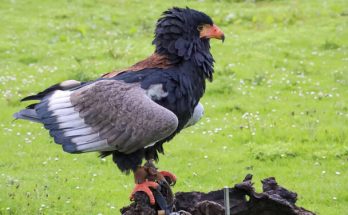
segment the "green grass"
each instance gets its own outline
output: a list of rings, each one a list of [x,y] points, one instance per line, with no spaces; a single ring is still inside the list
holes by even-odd
[[[64,153],[52,140],[40,125],[22,121],[13,122],[12,114],[26,105],[18,103],[21,97],[37,92],[53,84],[68,79],[88,80],[114,69],[126,67],[151,54],[154,48],[151,44],[154,25],[161,12],[174,5],[191,7],[207,12],[225,32],[226,40],[224,44],[212,40],[212,52],[216,60],[215,81],[208,85],[203,101],[206,115],[197,126],[187,129],[165,146],[167,156],[161,156],[159,167],[176,173],[179,178],[175,191],[207,191],[240,182],[247,173],[253,173],[257,189],[261,190],[259,180],[274,175],[282,185],[299,193],[298,204],[321,215],[345,215],[348,209],[348,1],[342,0],[249,1],[159,1],[119,1],[109,0],[67,1],[16,1],[2,0],[0,4],[0,111],[0,214],[119,214],[118,209],[129,203],[128,197],[133,187],[133,177],[121,174],[109,158],[100,161],[95,154],[72,155]]]

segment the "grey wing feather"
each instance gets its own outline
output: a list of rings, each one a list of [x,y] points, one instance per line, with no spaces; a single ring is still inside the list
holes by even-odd
[[[70,93],[63,92],[58,95],[53,95],[42,109],[38,104],[38,115],[47,115],[45,108],[50,110],[48,116],[55,116],[56,122],[45,127],[51,130],[51,134],[57,143],[62,144],[64,150],[71,153],[75,153],[93,151],[109,151],[116,150],[128,154],[154,143],[167,137],[175,131],[178,125],[178,119],[174,113],[152,101],[146,94],[146,92],[136,84],[128,84],[121,81],[109,80],[102,80],[81,88]],[[54,104],[57,109],[50,107],[50,104]],[[69,98],[68,101],[61,98]],[[74,118],[70,116],[78,116],[78,118]],[[56,105],[63,103],[65,105]]]

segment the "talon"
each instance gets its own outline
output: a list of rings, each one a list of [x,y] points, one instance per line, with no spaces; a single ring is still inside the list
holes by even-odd
[[[163,176],[170,185],[173,186],[176,184],[177,177],[173,174],[167,171],[160,171],[159,173]]]
[[[131,202],[132,201],[134,200],[134,196],[136,192],[143,192],[149,197],[150,203],[151,205],[155,205],[155,198],[150,188],[156,189],[160,186],[155,182],[151,181],[145,181],[145,182],[138,184],[136,184],[135,188],[134,188],[130,197]]]

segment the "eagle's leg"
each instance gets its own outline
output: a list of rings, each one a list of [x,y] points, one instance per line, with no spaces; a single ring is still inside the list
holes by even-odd
[[[176,182],[177,178],[173,173],[166,171],[157,171],[157,169],[154,164],[154,160],[152,159],[148,160],[147,161],[144,165],[144,167],[148,169],[149,174],[148,176],[149,180],[151,180],[159,182],[164,182],[164,181],[170,185],[174,186]]]
[[[132,192],[130,198],[132,200],[134,200],[134,196],[136,192],[144,192],[149,198],[151,206],[155,204],[155,198],[150,188],[155,189],[159,189],[159,185],[155,180],[151,180],[151,177],[149,177],[151,173],[148,168],[144,166],[140,166],[135,170],[134,175],[135,183],[135,187]]]
[[[170,191],[169,185],[174,185],[176,181],[176,176],[173,174],[169,172],[165,171],[158,171],[153,162],[153,160],[149,160],[142,166],[138,167],[134,173],[135,183],[136,184],[131,195],[130,199],[134,201],[134,196],[136,192],[143,192],[149,197],[150,203],[152,206],[156,203],[154,195],[151,189],[158,190],[159,192],[161,185],[166,184],[167,184],[169,191]]]

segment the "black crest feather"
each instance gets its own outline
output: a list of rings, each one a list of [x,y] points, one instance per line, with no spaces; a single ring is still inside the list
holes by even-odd
[[[152,43],[156,46],[156,53],[167,56],[174,63],[180,63],[183,61],[192,61],[195,65],[199,67],[204,74],[204,77],[211,81],[213,72],[214,60],[210,52],[210,48],[209,39],[200,39],[197,27],[202,24],[206,24],[213,25],[213,21],[209,16],[202,12],[188,8],[181,8],[175,7],[168,10],[163,13],[161,18],[157,22],[155,33],[155,38]]]

